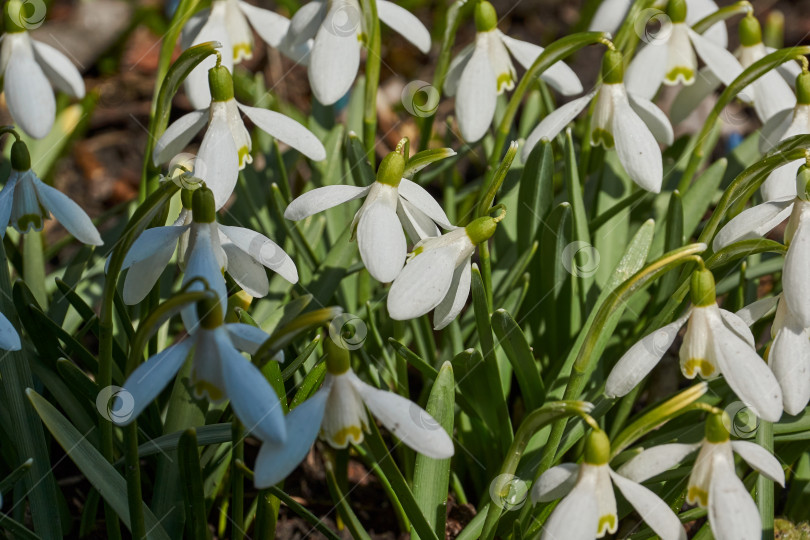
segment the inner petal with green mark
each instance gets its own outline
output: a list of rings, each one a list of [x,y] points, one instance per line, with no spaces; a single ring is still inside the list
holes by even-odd
[[[687,378],[694,378],[699,373],[704,378],[711,378],[716,372],[716,368],[711,362],[705,359],[691,358],[682,364],[682,371]]]
[[[690,85],[694,83],[695,73],[693,69],[683,66],[679,66],[669,71],[665,76],[665,83],[672,85],[678,84],[680,82],[686,85]]]
[[[356,425],[350,425],[342,428],[335,433],[330,438],[321,431],[321,436],[326,439],[334,446],[342,448],[346,447],[350,441],[354,444],[362,444],[364,437],[364,435],[362,426]]]
[[[615,531],[617,528],[617,516],[614,514],[607,514],[599,517],[598,532],[598,536],[604,535],[608,531]]]
[[[689,486],[687,496],[687,501],[689,504],[693,504],[697,503],[699,506],[704,507],[708,506],[708,492],[698,486]]]

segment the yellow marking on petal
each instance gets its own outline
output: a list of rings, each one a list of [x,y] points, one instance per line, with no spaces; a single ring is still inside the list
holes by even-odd
[[[232,49],[234,62],[237,63],[244,59],[248,59],[252,58],[252,44],[245,42],[234,45]]]
[[[361,426],[354,425],[345,427],[336,432],[331,438],[327,437],[327,441],[334,447],[341,448],[345,448],[348,444],[349,440],[355,444],[361,444],[364,438],[363,430]]]
[[[702,507],[708,507],[708,493],[704,490],[696,486],[690,486],[687,495],[686,500],[688,504],[697,504]]]
[[[611,149],[615,146],[615,142],[612,133],[602,129],[598,128],[593,128],[591,135],[591,146],[603,146],[606,150]]]
[[[617,528],[617,516],[614,514],[609,514],[607,515],[600,516],[599,520],[598,529],[598,537],[602,537],[606,532],[615,532]]]
[[[694,83],[695,75],[694,70],[683,66],[674,68],[666,74],[664,81],[665,84],[672,85],[678,84],[679,81],[686,85],[690,85]]]
[[[707,378],[712,377],[716,370],[714,365],[706,359],[691,358],[683,364],[682,368],[684,375],[688,378],[694,378],[696,374],[700,373],[703,378]]]
[[[212,401],[218,401],[224,398],[224,393],[216,386],[212,383],[198,378],[194,383],[194,392],[196,397],[201,398],[207,396]]]
[[[506,72],[498,75],[497,80],[497,92],[499,95],[506,90],[512,90],[514,87],[514,80],[511,73]]]
[[[38,214],[26,214],[18,218],[19,219],[13,225],[16,230],[21,233],[25,233],[32,229],[39,232],[43,227],[43,216]]]
[[[250,150],[247,146],[243,146],[238,149],[239,165],[240,170],[244,168],[247,164],[252,162],[252,157],[250,154]]]

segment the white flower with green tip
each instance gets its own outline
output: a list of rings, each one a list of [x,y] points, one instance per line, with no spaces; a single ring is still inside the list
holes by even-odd
[[[238,172],[252,161],[250,136],[241,118],[240,112],[245,114],[258,128],[299,151],[312,160],[319,161],[326,158],[326,152],[321,142],[304,126],[283,114],[261,108],[247,106],[237,102],[234,98],[233,82],[230,71],[222,64],[210,69],[208,73],[209,85],[213,97],[208,107],[196,110],[183,116],[169,126],[156,144],[153,153],[153,161],[155,165],[168,162],[187,146],[199,131],[207,126],[194,166],[194,175],[202,179],[214,193],[218,209],[224,205],[234,190],[238,177]]]
[[[362,42],[369,33],[365,27],[366,19],[359,2],[355,0],[313,0],[300,8],[292,18],[287,36],[280,46],[280,50],[297,62],[307,65],[310,84],[316,99],[324,105],[333,105],[349,91],[358,73],[361,55]],[[425,54],[429,52],[431,44],[430,34],[418,18],[397,4],[386,0],[377,0],[376,4],[379,20],[400,34]]]
[[[586,95],[563,105],[544,118],[528,137],[522,151],[524,162],[534,146],[542,139],[552,140],[590,104],[591,100],[596,99],[591,122],[589,139],[592,146],[602,145],[607,150],[615,147],[619,160],[630,178],[643,189],[656,193],[660,192],[663,180],[663,163],[659,143],[670,145],[673,141],[673,130],[665,114],[648,99],[636,95],[627,89],[624,82],[622,55],[617,51],[610,50],[605,53],[602,63],[602,83]]]
[[[620,359],[610,373],[606,382],[605,393],[608,397],[625,396],[656,366],[674,341],[683,325],[688,322],[687,330],[680,349],[680,367],[684,376],[691,379],[699,374],[704,378],[711,378],[721,374],[735,394],[761,418],[773,422],[778,421],[782,413],[782,393],[779,383],[767,365],[756,353],[754,338],[746,323],[736,315],[720,308],[716,303],[714,278],[708,268],[693,272],[691,283],[692,307],[680,318],[643,338],[629,349]]]
[[[27,135],[39,139],[45,137],[51,130],[55,120],[56,110],[56,103],[52,86],[69,95],[80,99],[85,96],[85,86],[81,75],[71,61],[61,52],[49,45],[32,39],[27,31],[10,15],[17,12],[22,16],[26,7],[26,1],[12,0],[5,4],[3,12],[6,32],[0,39],[0,74],[3,80],[3,88],[6,104],[13,119]]]
[[[212,0],[211,7],[200,11],[191,17],[184,27],[181,34],[181,48],[184,50],[192,46],[211,41],[222,43],[224,53],[222,60],[223,65],[232,71],[234,65],[253,57],[254,41],[253,30],[271,47],[278,48],[287,33],[290,22],[287,18],[272,11],[260,8],[241,0]],[[207,58],[194,68],[184,82],[185,91],[194,109],[206,108],[212,99],[206,78],[209,69],[215,66],[214,58]]]
[[[426,237],[438,235],[437,225],[445,229],[453,228],[443,209],[427,191],[416,183],[404,177],[406,164],[403,156],[396,151],[388,154],[380,164],[375,182],[370,186],[332,185],[314,189],[301,195],[289,204],[284,214],[286,219],[297,221],[349,201],[365,197],[365,201],[354,217],[352,227],[364,265],[375,279],[385,283],[393,281],[402,269],[407,255],[407,241],[403,226],[414,242]],[[456,154],[448,149],[447,156]]]
[[[586,438],[584,459],[581,464],[565,463],[551,468],[544,472],[533,486],[531,493],[532,503],[542,502],[546,503],[562,498],[544,525],[541,540],[554,540],[564,538],[568,540],[591,540],[618,531],[618,516],[614,490],[615,486],[653,531],[664,540],[686,540],[686,533],[678,518],[665,502],[649,489],[613,471],[609,466],[610,442],[603,431],[594,431]]]
[[[0,349],[11,351],[16,351],[21,349],[21,343],[19,335],[14,327],[4,314],[0,313]]]
[[[462,310],[470,294],[471,282],[471,258],[477,245],[488,240],[494,234],[498,222],[505,216],[502,212],[498,217],[481,217],[462,228],[457,228],[439,237],[427,238],[416,244],[405,266],[393,283],[388,293],[387,306],[389,316],[395,320],[407,320],[417,318],[434,310],[434,329],[439,330],[450,324]]]
[[[484,0],[475,5],[476,36],[474,42],[463,49],[450,65],[444,87],[448,96],[456,95],[456,114],[462,138],[469,142],[477,141],[485,134],[493,119],[498,95],[514,88],[517,75],[509,53],[527,70],[543,51],[542,47],[506,36],[497,27],[497,15],[491,3]],[[562,95],[574,95],[582,92],[583,88],[576,74],[560,60],[539,76]]]
[[[749,466],[767,478],[783,486],[785,479],[784,472],[778,460],[764,448],[752,442],[740,440],[731,441],[726,423],[730,421],[719,414],[713,414],[707,417],[704,440],[697,444],[686,444],[678,443],[661,445],[645,450],[619,468],[618,472],[636,482],[643,482],[670,469],[696,450],[700,450],[692,469],[687,488],[686,502],[707,508],[711,530],[716,540],[759,540],[762,536],[762,525],[757,507],[743,482],[737,477],[733,453],[737,453]]]
[[[24,142],[17,140],[12,144],[11,155],[11,170],[8,180],[0,193],[0,237],[4,237],[6,227],[13,226],[19,233],[25,233],[31,230],[41,231],[46,220],[52,215],[72,235],[81,242],[89,245],[102,246],[103,242],[99,233],[86,213],[70,198],[56,189],[43,183],[31,169],[30,155]]]
[[[241,323],[223,324],[223,311],[218,299],[212,297],[192,305],[201,324],[189,329],[190,334],[179,342],[153,356],[133,371],[123,385],[123,390],[131,396],[131,414],[114,420],[119,425],[129,425],[156,398],[182,367],[191,352],[192,356],[191,385],[195,396],[219,403],[228,398],[235,415],[250,433],[262,440],[283,444],[287,437],[283,414],[278,396],[260,370],[241,354],[240,350],[253,355],[270,336],[259,328]],[[283,361],[283,356],[276,356],[274,360]]]
[[[201,187],[193,192],[192,211],[184,209],[177,221],[172,225],[147,229],[136,240],[125,257],[122,269],[129,269],[124,282],[123,299],[126,304],[136,304],[143,300],[156,283],[177,248],[179,262],[184,272],[183,285],[197,278],[203,278],[211,289],[216,292],[222,305],[227,305],[227,293],[223,272],[227,271],[238,285],[252,297],[263,297],[269,292],[269,284],[265,268],[271,269],[291,283],[297,283],[298,275],[294,262],[278,245],[260,233],[239,227],[221,225],[216,222],[213,194],[207,187]],[[187,327],[194,327],[194,312],[192,306],[183,311],[184,321]],[[201,289],[203,285],[197,282],[191,285],[190,290]],[[189,191],[184,191],[184,200]]]
[[[415,451],[435,459],[447,459],[453,456],[454,450],[452,439],[436,420],[415,403],[393,392],[377,389],[361,381],[351,369],[349,352],[328,338],[324,343],[327,371],[323,385],[314,395],[293,409],[285,418],[287,438],[283,444],[265,441],[259,452],[254,472],[254,484],[260,489],[275,485],[292,472],[305,457],[318,435],[334,448],[346,448],[349,444],[360,445],[370,424],[366,408],[395,436]]]

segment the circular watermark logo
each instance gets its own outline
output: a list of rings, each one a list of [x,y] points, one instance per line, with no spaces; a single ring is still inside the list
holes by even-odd
[[[442,427],[436,419],[425,410],[415,403],[411,402],[409,406],[409,415],[412,421],[419,427],[425,430],[434,431],[438,429],[442,429]]]
[[[118,424],[124,423],[131,418],[135,407],[134,399],[131,393],[119,386],[112,385],[104,388],[98,393],[96,400],[96,406],[100,415],[111,422]]]
[[[740,401],[736,401],[724,408],[723,422],[725,427],[732,436],[743,439],[748,439],[754,437],[759,426],[760,420],[752,409]]]
[[[348,313],[344,313],[331,320],[329,327],[329,335],[333,342],[344,349],[351,350],[359,349],[364,343],[367,333],[367,327],[363,320],[355,315]]]
[[[654,45],[665,44],[672,32],[672,22],[665,12],[654,8],[650,8],[641,11],[634,22],[634,29],[640,40],[648,44]]]
[[[575,241],[570,243],[563,249],[562,256],[562,263],[565,269],[572,275],[579,277],[589,277],[595,274],[600,264],[600,255],[597,249],[588,243],[583,241]]]
[[[274,270],[282,264],[287,259],[287,255],[282,248],[267,238],[260,234],[255,234],[249,244],[247,252],[253,259]]]
[[[511,474],[501,474],[494,478],[489,487],[489,491],[490,497],[494,504],[506,511],[510,511],[520,509],[525,503],[528,497],[529,491],[528,484],[520,478]]]
[[[325,20],[321,26],[334,35],[341,37],[347,37],[357,35],[361,29],[362,15],[359,6],[352,3],[345,3],[336,9],[330,10]]]
[[[43,0],[13,0],[6,3],[6,11],[9,18],[13,24],[19,27],[30,31],[40,27],[44,23],[47,11],[46,6]]]
[[[440,93],[434,86],[424,81],[416,80],[407,84],[403,89],[401,95],[401,101],[404,107],[411,115],[422,118],[432,116],[438,108],[440,100]]]
[[[644,345],[651,355],[661,357],[665,354],[670,347],[679,329],[677,328],[664,327],[656,330],[650,339],[645,338]]]
[[[180,187],[187,190],[194,190],[200,187],[202,180],[205,176],[207,169],[206,164],[196,155],[189,153],[179,153],[171,160],[169,164],[167,177]]]

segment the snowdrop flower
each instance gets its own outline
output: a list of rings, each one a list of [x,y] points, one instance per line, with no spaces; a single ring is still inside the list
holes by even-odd
[[[191,382],[196,398],[206,397],[216,403],[229,398],[235,415],[244,425],[247,430],[262,440],[283,443],[286,438],[284,418],[277,395],[260,370],[238,351],[254,354],[269,336],[259,328],[241,323],[223,324],[223,311],[218,299],[213,296],[193,305],[201,322],[186,338],[155,355],[135,369],[125,382],[118,398],[130,400],[127,408],[132,413],[113,420],[119,425],[129,425],[152,402],[175,376],[191,352],[192,360]]]
[[[470,142],[477,141],[484,135],[494,116],[497,97],[505,91],[513,89],[517,74],[510,58],[510,52],[522,66],[528,69],[542,52],[543,48],[527,42],[511,38],[497,29],[498,18],[495,10],[490,2],[483,0],[476,5],[475,12],[476,36],[474,42],[461,51],[451,64],[448,71],[444,88],[448,96],[456,95],[456,113],[463,140]],[[542,74],[541,78],[564,95],[574,95],[582,92],[583,88],[576,74],[564,62],[558,62]]]
[[[683,375],[691,380],[698,374],[707,379],[722,374],[734,393],[762,419],[773,422],[778,421],[782,413],[782,392],[774,375],[763,360],[757,355],[753,336],[745,322],[736,315],[720,308],[716,303],[714,278],[710,270],[704,268],[693,272],[691,280],[691,295],[692,307],[681,317],[672,323],[646,336],[630,348],[614,367],[607,379],[605,393],[609,397],[623,396],[630,392],[652,369],[661,359],[675,340],[681,327],[688,321],[687,329],[680,351],[680,364]]]
[[[390,317],[395,320],[406,320],[419,317],[435,309],[434,316],[434,328],[438,330],[444,328],[454,320],[464,306],[469,296],[471,284],[471,258],[477,245],[488,240],[494,234],[498,224],[505,216],[505,210],[496,217],[481,217],[462,228],[457,228],[439,237],[425,239],[416,244],[405,266],[390,288],[387,300],[387,307]]]
[[[758,509],[743,482],[737,477],[733,453],[737,453],[751,467],[765,477],[783,486],[785,479],[784,472],[778,460],[768,451],[753,442],[740,440],[730,441],[728,427],[730,421],[721,414],[712,414],[707,418],[704,439],[699,444],[666,444],[645,450],[622,466],[617,472],[636,482],[642,482],[671,468],[699,448],[699,451],[688,482],[686,502],[707,508],[711,531],[717,540],[761,539],[762,535],[762,526]]]
[[[308,74],[312,91],[318,101],[325,105],[334,104],[347,93],[355,79],[359,68],[362,44],[369,32],[364,26],[365,17],[357,0],[313,0],[300,8],[292,18],[287,36],[279,49],[295,61],[308,65]],[[385,0],[377,0],[377,9],[379,20],[392,28],[424,53],[429,51],[431,44],[430,34],[417,17],[393,2]]]
[[[552,139],[586,107],[592,99],[596,99],[591,122],[590,142],[594,146],[601,145],[606,149],[615,148],[621,163],[631,179],[643,189],[657,193],[661,190],[663,178],[663,168],[661,152],[658,142],[668,145],[673,142],[673,131],[668,119],[661,110],[647,99],[628,91],[623,81],[623,62],[621,52],[610,50],[605,53],[602,63],[602,83],[589,93],[560,107],[546,117],[530,134],[522,151],[525,160],[535,145],[542,139]]]
[[[356,236],[361,258],[372,277],[384,283],[393,281],[402,270],[407,253],[407,243],[403,225],[415,241],[427,236],[438,236],[437,224],[445,229],[453,228],[442,208],[424,188],[403,177],[406,163],[404,157],[397,150],[388,154],[380,164],[375,182],[371,186],[361,187],[346,185],[335,185],[318,188],[303,194],[290,203],[284,214],[285,218],[296,221],[346,202],[366,196],[365,201],[354,217],[352,228]]]
[[[760,133],[760,152],[765,153],[771,150],[780,142],[797,135],[810,134],[810,72],[803,71],[796,77],[796,106],[792,109],[786,109],[775,114],[763,126]],[[760,188],[762,196],[765,201],[771,201],[796,196],[795,180],[798,169],[805,160],[795,160],[772,171]]]
[[[98,231],[86,213],[70,198],[56,189],[43,183],[31,169],[30,155],[24,142],[17,140],[12,144],[11,155],[11,171],[7,182],[0,193],[0,237],[4,236],[6,227],[12,225],[20,234],[32,230],[41,231],[45,221],[51,215],[63,225],[67,231],[80,241],[88,245],[101,246],[103,242]]]
[[[67,57],[52,46],[32,39],[24,27],[26,2],[16,0],[11,0],[4,7],[4,22],[7,33],[1,37],[0,52],[0,75],[2,75],[5,98],[11,116],[24,132],[34,138],[43,138],[49,133],[55,120],[56,106],[52,85],[62,92],[81,99],[85,94],[84,82],[79,72]]]
[[[351,370],[349,351],[329,339],[324,342],[327,371],[323,385],[312,397],[296,407],[285,418],[287,439],[284,444],[264,441],[256,461],[254,481],[257,488],[266,488],[283,480],[304,458],[318,435],[334,448],[345,448],[350,444],[361,445],[369,424],[366,408],[388,429],[407,446],[420,453],[435,459],[448,459],[454,454],[453,442],[448,434],[435,419],[415,403],[395,393],[377,389],[361,381]]]
[[[296,149],[312,160],[318,161],[326,158],[325,149],[316,136],[299,123],[284,115],[270,110],[243,105],[234,99],[233,81],[229,70],[223,65],[218,65],[208,71],[209,86],[213,97],[209,106],[186,114],[170,125],[155,145],[153,159],[155,165],[167,162],[177,154],[207,125],[206,131],[194,165],[194,176],[201,178],[214,193],[218,209],[222,207],[233,192],[240,170],[252,161],[250,136],[240,116],[240,110],[261,130]]]
[[[183,50],[198,44],[213,41],[221,43],[225,53],[222,61],[226,68],[232,71],[234,65],[244,60],[252,58],[254,45],[253,30],[271,47],[278,47],[287,32],[290,22],[287,18],[268,10],[257,7],[241,0],[213,0],[210,8],[202,10],[191,17],[182,30],[181,39],[181,46]],[[211,95],[205,79],[209,70],[215,63],[214,58],[206,58],[188,76],[184,82],[185,91],[193,107],[199,109],[207,107],[211,100]]]
[[[653,99],[661,84],[672,85],[683,84],[689,86],[696,82],[698,56],[704,61],[710,72],[727,86],[744,70],[739,62],[725,47],[714,43],[710,39],[695,32],[686,21],[688,9],[685,0],[669,0],[666,12],[672,23],[668,34],[643,47],[629,65],[627,71],[627,86],[634,94],[647,99]]]
[[[8,319],[0,312],[0,349],[11,351],[16,351],[21,349],[21,343],[19,335],[14,327]]]
[[[178,247],[180,265],[184,270],[184,286],[198,276],[203,278],[211,289],[216,292],[222,305],[227,305],[227,294],[223,271],[227,271],[238,285],[253,297],[264,297],[270,289],[265,267],[274,271],[291,283],[298,282],[298,274],[294,263],[284,250],[262,234],[240,227],[220,225],[216,221],[213,193],[204,185],[193,192],[183,191],[184,204],[188,206],[188,194],[193,193],[191,204],[192,210],[184,209],[177,221],[172,225],[147,229],[138,237],[125,257],[123,268],[130,268],[124,282],[123,297],[124,302],[131,305],[141,302],[154,286]],[[183,313],[187,328],[194,325],[194,312],[192,307],[185,309]],[[193,284],[192,289],[201,287],[201,284]]]
[[[549,502],[564,497],[551,514],[543,529],[541,540],[553,540],[561,538],[576,540],[589,540],[602,537],[609,533],[615,533],[618,528],[618,518],[614,487],[623,495],[654,532],[664,540],[673,539],[686,540],[686,533],[678,518],[665,502],[649,489],[613,471],[609,466],[610,442],[602,430],[595,430],[586,438],[583,463],[579,464],[567,463],[552,468],[544,472],[532,488],[531,494],[532,502]]]

